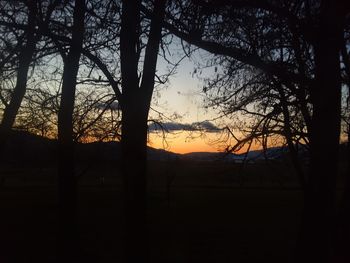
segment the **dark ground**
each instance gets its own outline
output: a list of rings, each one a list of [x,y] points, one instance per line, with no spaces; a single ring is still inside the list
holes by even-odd
[[[267,168],[265,164],[257,165],[250,165],[241,171],[240,165],[189,162],[181,163],[151,162],[150,167],[150,180],[149,219],[151,262],[207,263],[244,262],[290,262],[294,249],[301,216],[302,202],[302,194],[290,169],[279,165]],[[55,257],[56,214],[55,187],[55,171],[52,164],[45,167],[21,164],[22,168],[8,168],[2,166],[2,184],[0,188],[1,233],[0,238],[0,262],[53,262]],[[107,164],[90,168],[81,174],[79,190],[79,217],[80,249],[84,258],[83,262],[120,262],[122,253],[121,234],[121,215],[122,209],[120,179],[117,169]],[[85,165],[80,165],[77,171],[84,171]]]

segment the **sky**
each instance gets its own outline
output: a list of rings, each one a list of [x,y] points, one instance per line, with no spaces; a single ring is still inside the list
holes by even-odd
[[[151,107],[166,116],[162,121],[170,132],[164,133],[157,131],[149,123],[149,141],[148,145],[154,148],[163,149],[177,153],[204,152],[221,152],[225,150],[229,143],[225,138],[224,134],[218,125],[218,121],[215,121],[219,114],[210,108],[205,109],[204,105],[203,82],[193,73],[198,64],[204,65],[206,61],[213,56],[203,50],[197,50],[190,59],[186,57],[181,62],[177,68],[176,73],[169,80],[167,84],[155,89],[153,100]],[[158,60],[157,74],[162,74],[169,65],[161,56]],[[176,46],[172,44],[173,54],[172,61],[179,60],[183,51],[182,47],[178,47],[179,51],[176,54]],[[209,67],[203,70],[203,76],[217,75],[215,67]],[[261,148],[260,143],[254,142],[251,146],[250,150],[256,150]],[[157,112],[150,110],[150,119],[154,118],[157,119]],[[199,127],[201,131],[196,131],[193,126],[197,127],[199,124],[206,127]],[[247,145],[237,153],[242,153],[246,151],[248,147]],[[173,118],[174,115],[180,118]],[[229,120],[220,120],[224,122]],[[177,128],[173,126],[182,126]]]
[[[209,121],[216,117],[215,113],[211,110],[205,110],[203,102],[202,83],[193,73],[196,63],[188,58],[184,58],[176,70],[176,74],[171,77],[168,84],[159,88],[155,92],[152,107],[170,117],[169,119],[164,119],[163,122],[170,122],[174,124],[182,124],[187,125]],[[215,152],[220,151],[221,146],[214,143],[219,135],[217,131],[211,129],[203,134],[203,132],[190,131],[190,128],[182,127],[166,127],[171,131],[165,134],[165,141],[162,132],[151,131],[149,137],[149,146],[178,153],[201,152]],[[161,70],[167,67],[167,63],[161,59],[157,66]],[[198,52],[197,57],[202,55]],[[151,115],[156,113],[151,111]],[[173,118],[174,115],[179,118]],[[184,128],[187,130],[180,130]]]
[[[182,153],[197,152],[216,152],[220,150],[218,145],[213,143],[217,134],[211,133],[203,135],[199,133],[195,133],[195,134],[184,131],[180,132],[167,133],[165,140],[160,134],[151,133],[150,137],[149,146],[159,149],[164,149],[168,151],[179,153],[184,154]]]

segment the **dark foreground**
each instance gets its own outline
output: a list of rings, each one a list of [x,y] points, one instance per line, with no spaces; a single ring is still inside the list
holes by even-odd
[[[206,166],[194,163],[174,166],[163,163],[151,163],[150,175],[149,221],[151,262],[179,262],[183,263],[208,262],[290,262],[294,251],[300,221],[302,205],[302,194],[291,174],[276,171],[271,173],[267,170],[254,168],[252,173],[236,170],[235,166],[211,164]],[[0,262],[55,262],[55,240],[57,228],[54,176],[54,168],[28,168],[4,171],[0,193],[1,224],[0,247]],[[77,249],[81,255],[82,262],[121,262],[122,254],[121,227],[121,215],[122,209],[121,190],[118,169],[107,165],[92,169],[81,172],[79,191],[79,221],[80,243]],[[236,176],[239,171],[243,177]]]

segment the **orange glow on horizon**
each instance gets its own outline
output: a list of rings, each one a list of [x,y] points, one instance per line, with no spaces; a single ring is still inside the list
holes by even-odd
[[[176,153],[182,154],[194,152],[221,152],[225,150],[225,143],[216,143],[218,134],[214,133],[207,133],[201,136],[200,134],[185,132],[179,132],[174,134],[166,134],[165,140],[159,134],[151,133],[149,135],[149,139],[148,146],[158,149],[162,149]],[[261,148],[258,144],[253,144],[249,150],[257,150]],[[243,153],[247,150],[247,146],[241,149],[238,153]]]
[[[148,146],[159,149],[163,149],[167,151],[171,151],[172,152],[181,154],[193,152],[217,152],[218,150],[214,145],[210,145],[204,137],[197,134],[191,134],[188,132],[178,132],[174,133],[169,133],[165,134],[165,139],[160,134],[154,133],[149,133],[149,139]]]

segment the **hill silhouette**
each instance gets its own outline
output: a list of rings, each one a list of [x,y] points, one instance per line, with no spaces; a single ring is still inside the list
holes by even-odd
[[[3,151],[5,161],[55,161],[57,158],[57,140],[47,138],[23,131],[13,131],[4,146]],[[206,161],[241,162],[244,160],[250,162],[257,162],[265,160],[267,158],[271,160],[278,160],[287,156],[289,150],[285,147],[274,147],[267,149],[265,153],[261,150],[251,151],[245,154],[239,154],[220,152],[194,152],[182,154],[175,153],[161,149],[156,149],[148,146],[148,160],[162,161],[177,160],[177,159],[193,161]],[[114,141],[105,142],[76,143],[76,161],[89,161],[93,159],[95,161],[116,161],[121,159],[121,146],[120,142]],[[306,150],[302,149],[299,154],[304,158]]]
[[[40,162],[45,161],[53,161],[57,159],[57,140],[47,138],[23,131],[12,131],[2,150],[4,154],[4,161],[38,161]],[[96,161],[113,161],[120,160],[121,156],[121,146],[120,142],[114,141],[108,142],[76,143],[76,161],[88,161],[92,159]],[[148,147],[148,158],[151,160],[172,160],[178,157],[178,154],[170,152],[165,150]]]

